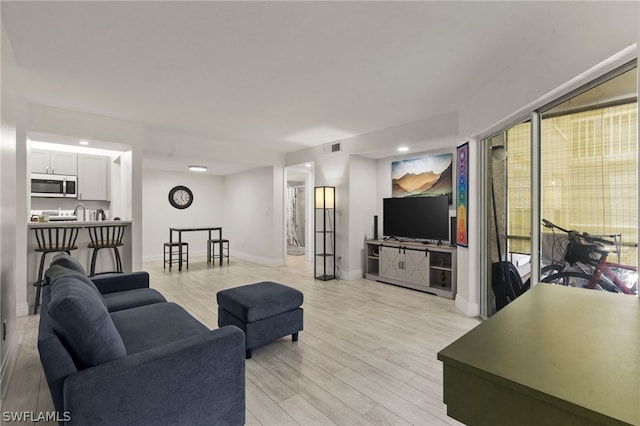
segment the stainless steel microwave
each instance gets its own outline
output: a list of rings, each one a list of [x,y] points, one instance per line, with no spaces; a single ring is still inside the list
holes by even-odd
[[[77,198],[77,176],[59,175],[41,174],[31,173],[31,197],[46,197],[57,198],[61,197],[70,198]]]

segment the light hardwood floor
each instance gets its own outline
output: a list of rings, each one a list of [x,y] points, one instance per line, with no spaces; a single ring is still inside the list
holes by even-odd
[[[228,266],[207,266],[205,258],[192,258],[189,271],[163,270],[161,261],[145,263],[144,268],[151,273],[151,284],[169,300],[178,303],[210,328],[217,328],[216,292],[222,289],[267,280],[276,281],[301,290],[304,294],[304,327],[298,342],[292,342],[290,335],[254,351],[253,358],[246,362],[247,425],[453,425],[460,424],[446,415],[446,407],[442,402],[442,365],[436,358],[437,352],[478,324],[478,320],[465,317],[455,309],[453,301],[403,288],[365,280],[321,282],[313,279],[313,265],[304,262],[303,256],[289,256],[287,266],[268,267],[233,258]],[[53,407],[36,348],[38,316],[19,317],[20,351],[2,411],[49,412]]]

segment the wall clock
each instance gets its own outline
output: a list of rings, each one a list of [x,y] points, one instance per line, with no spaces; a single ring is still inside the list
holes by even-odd
[[[169,201],[172,206],[178,209],[186,209],[192,204],[193,200],[193,195],[191,190],[185,186],[178,185],[180,186],[176,186],[169,191],[168,198]]]

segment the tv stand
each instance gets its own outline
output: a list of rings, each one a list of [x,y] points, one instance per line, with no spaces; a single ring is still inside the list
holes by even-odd
[[[440,244],[427,244],[420,242],[408,242],[384,240],[367,240],[366,245],[366,279],[401,286],[452,299],[456,296],[456,247],[451,247]]]

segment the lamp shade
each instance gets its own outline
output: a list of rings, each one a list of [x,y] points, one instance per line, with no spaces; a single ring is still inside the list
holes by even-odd
[[[335,188],[326,186],[315,187],[315,208],[334,208],[335,203],[334,198]]]

